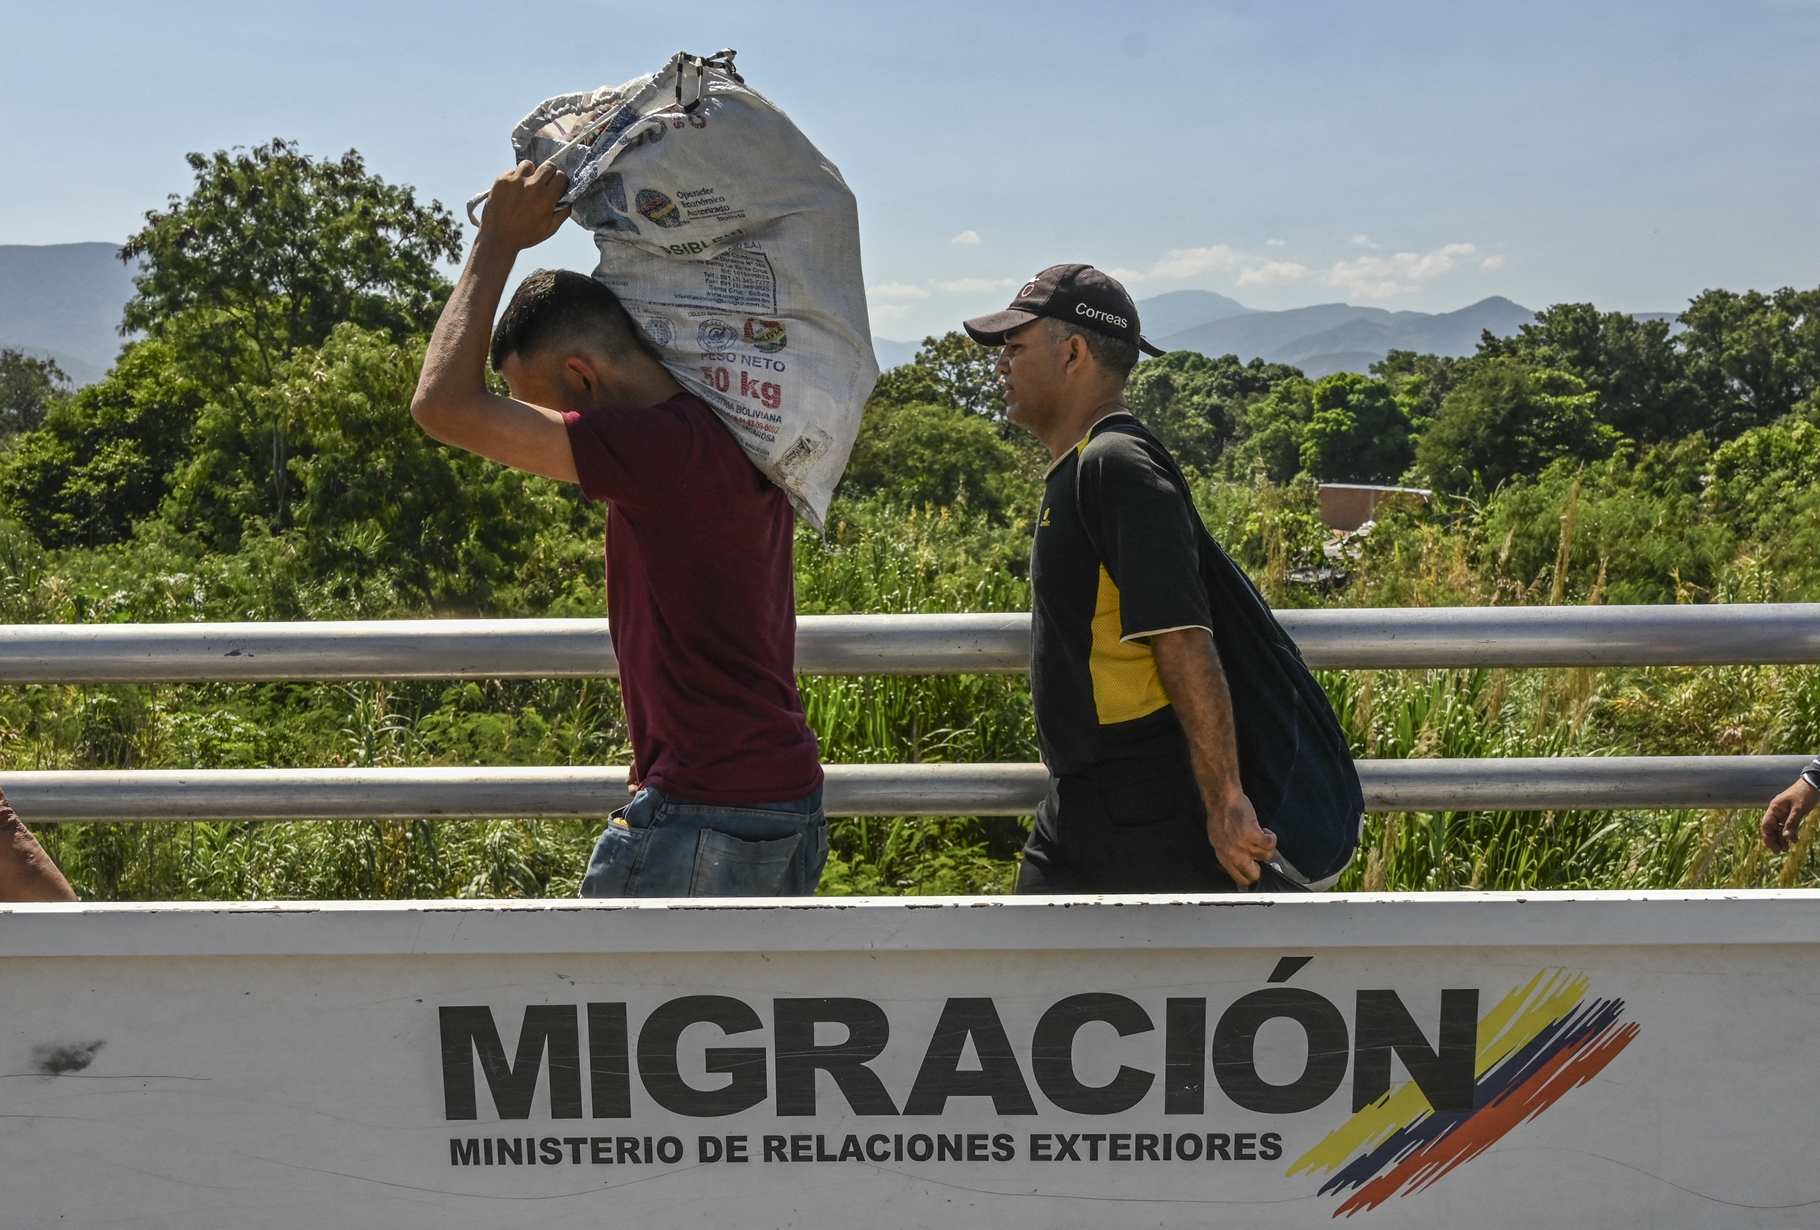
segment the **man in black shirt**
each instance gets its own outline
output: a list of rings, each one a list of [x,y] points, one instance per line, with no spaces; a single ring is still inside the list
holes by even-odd
[[[969,334],[983,345],[1003,347],[998,362],[1010,420],[1034,433],[1054,458],[1047,479],[1032,552],[1033,630],[1032,686],[1039,736],[1052,783],[1025,848],[1019,892],[1114,892],[1229,891],[1256,883],[1276,854],[1276,835],[1262,828],[1241,785],[1231,700],[1212,632],[1207,591],[1200,577],[1195,519],[1166,454],[1147,433],[1138,432],[1123,402],[1124,384],[1140,352],[1162,353],[1141,338],[1135,305],[1118,282],[1088,265],[1061,265],[1045,270],[1023,288],[1006,311],[964,322]]]

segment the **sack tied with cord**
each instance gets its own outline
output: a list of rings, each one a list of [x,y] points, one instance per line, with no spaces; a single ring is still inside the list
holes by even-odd
[[[618,86],[550,98],[524,119],[511,134],[517,159],[555,163],[570,179],[563,203],[594,236],[601,257],[593,276],[617,294],[673,376],[718,413],[757,467],[784,490],[798,513],[819,529],[857,434],[862,409],[877,379],[861,270],[856,201],[837,169],[777,106],[744,82],[730,49],[708,57],[678,53],[661,71]]]

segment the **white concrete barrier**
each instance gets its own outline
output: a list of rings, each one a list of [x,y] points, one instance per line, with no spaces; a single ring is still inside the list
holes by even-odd
[[[1820,1225],[1820,1175],[1810,1161],[1820,1073],[1820,892],[1304,896],[1300,897],[463,903],[458,902],[27,906],[0,909],[0,1225],[27,1227],[502,1227],[1318,1226],[1340,1219],[1387,1227]]]

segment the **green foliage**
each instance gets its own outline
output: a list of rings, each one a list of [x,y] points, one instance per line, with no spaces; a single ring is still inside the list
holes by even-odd
[[[197,386],[183,374],[169,342],[145,341],[129,345],[105,379],[55,403],[39,430],[20,435],[11,454],[0,459],[0,508],[30,528],[42,544],[53,547],[97,546],[127,539],[135,522],[149,515],[166,495],[169,471],[184,458],[187,435],[203,400]]]
[[[1596,419],[1594,409],[1599,395],[1586,389],[1584,382],[1569,373],[1536,369],[1513,359],[1491,359],[1475,366],[1445,397],[1439,415],[1422,435],[1416,449],[1416,463],[1438,489],[1457,493],[1477,486],[1489,489],[1517,476],[1538,473],[1559,458],[1593,460],[1610,454],[1618,437]]]
[[[320,349],[301,349],[278,367],[272,384],[249,392],[252,418],[214,402],[200,415],[189,460],[177,473],[162,517],[172,529],[195,536],[207,550],[231,554],[251,535],[276,533],[266,511],[271,461],[256,423],[280,424],[289,443],[285,484],[292,493],[286,534],[305,573],[354,594],[382,579],[403,602],[470,611],[493,609],[497,592],[518,576],[540,534],[556,526],[583,530],[598,521],[573,489],[500,467],[477,456],[437,444],[413,424],[408,409],[424,352],[421,340],[401,345],[384,335],[349,324],[337,327]]]
[[[1766,538],[1777,532],[1787,515],[1791,500],[1820,488],[1820,425],[1792,418],[1781,423],[1748,432],[1721,445],[1712,455],[1707,497],[1710,506],[1740,532]]]
[[[1035,487],[1048,465],[1048,455],[1034,437],[1006,421],[1002,383],[994,371],[999,351],[978,345],[963,333],[951,332],[943,336],[926,338],[912,361],[883,374],[867,406],[843,491],[861,496],[870,491],[894,491],[899,500],[940,505],[959,500],[964,492],[971,504],[1001,517],[1022,502],[1036,500]],[[989,444],[987,435],[955,414],[988,425],[998,441]]]
[[[126,308],[122,327],[178,341],[218,392],[235,380],[268,380],[293,349],[321,344],[337,324],[350,323],[398,337],[430,327],[448,288],[438,263],[460,260],[460,223],[438,202],[420,206],[409,188],[389,184],[367,171],[361,155],[351,150],[337,160],[314,160],[288,141],[276,140],[247,152],[186,155],[196,186],[187,198],[171,197],[166,211],[147,211],[145,226],[122,246],[121,258],[140,262],[135,295]]]
[[[1765,668],[1702,668],[1612,672],[1603,679],[1585,670],[1539,671],[1356,672],[1324,679],[1359,753],[1373,756],[1539,756],[1627,753],[1681,754],[1807,748],[1814,732],[1798,725],[1820,697],[1820,671]],[[1755,832],[1758,810],[1706,812],[1588,812],[1396,814],[1370,817],[1360,855],[1337,885],[1342,890],[1737,888],[1815,883],[1820,862],[1809,848],[1786,857],[1768,856]]]
[[[288,516],[289,438],[285,421],[269,417],[274,403],[252,394],[281,377],[281,368],[298,349],[320,346],[338,325],[354,325],[399,341],[430,328],[449,287],[438,263],[459,260],[460,224],[437,202],[420,206],[409,187],[391,185],[368,172],[359,154],[351,150],[338,160],[313,160],[288,141],[276,140],[247,152],[186,155],[196,183],[188,198],[171,197],[167,211],[147,211],[145,228],[129,238],[119,255],[140,262],[135,295],[125,307],[122,330],[142,330],[175,346],[188,376],[198,382],[217,405],[247,417],[250,432],[268,441],[270,491],[264,507],[280,527]]]
[[[1268,394],[1277,383],[1301,375],[1296,369],[1255,359],[1243,364],[1234,354],[1212,359],[1191,351],[1178,351],[1141,362],[1132,372],[1126,387],[1126,404],[1162,439],[1183,466],[1208,471],[1215,466],[1227,444],[1239,429],[1247,406]]]
[[[1384,359],[1369,365],[1370,373],[1384,381],[1414,432],[1418,433],[1439,414],[1442,402],[1457,380],[1465,363],[1452,357],[1430,355],[1404,350],[1391,350]]]
[[[569,489],[436,446],[407,416],[428,322],[446,289],[438,263],[460,255],[454,219],[367,172],[357,155],[320,163],[280,141],[245,154],[190,157],[196,190],[153,214],[123,252],[143,264],[126,326],[147,331],[101,384],[63,398],[50,371],[0,354],[0,434],[15,433],[0,463],[0,622],[381,618],[441,614],[600,616],[600,512]],[[1820,291],[1706,292],[1688,308],[1684,331],[1568,303],[1465,360],[1394,352],[1365,375],[1310,380],[1283,366],[1179,353],[1139,365],[1127,398],[1189,465],[1207,523],[1279,606],[1813,600],[1820,597]],[[612,680],[0,688],[0,768],[624,764],[630,749]],[[798,529],[796,591],[802,613],[1025,611],[1033,497],[1048,456],[1005,418],[993,352],[951,332],[880,381],[825,534]],[[1639,671],[1348,672],[1323,680],[1361,756],[1498,756],[1807,751],[1820,743],[1820,669],[1775,667]],[[44,826],[43,841],[88,898],[531,896],[574,893],[599,822],[420,821]],[[1743,813],[1591,813],[1376,816],[1345,888],[1651,887],[1820,883],[1815,853],[1767,857]],[[1029,761],[1038,754],[1025,676],[806,678],[802,700],[829,763]],[[1013,817],[836,820],[823,893],[1005,892],[1012,886],[1024,824]],[[1414,460],[1443,490],[1434,502],[1381,505],[1374,528],[1343,546],[1351,586],[1338,596],[1290,583],[1290,569],[1326,561],[1317,481],[1395,479]]]
[[[0,693],[0,763],[30,767],[624,763],[625,739],[611,682],[562,680],[371,685],[220,685],[144,688],[26,687]],[[1323,679],[1361,756],[1506,756],[1799,751],[1820,744],[1820,669],[1776,667],[1663,670],[1336,672]],[[44,825],[41,837],[89,897],[220,897],[536,896],[572,894],[598,826],[590,822],[425,821],[316,824]],[[1629,887],[1820,882],[1814,853],[1793,861],[1763,855],[1745,813],[1578,812],[1376,815],[1343,887],[1388,889]],[[1613,461],[1509,484],[1483,513],[1409,506],[1369,534],[1348,603],[1380,604],[1395,581],[1416,601],[1546,601],[1553,595],[1553,561],[1564,561],[1562,600],[1598,599],[1603,520],[1648,493],[1696,501],[1672,514],[1694,525],[1713,523],[1697,495],[1711,456],[1698,443],[1641,454],[1633,486]],[[1013,568],[1027,551],[1028,522],[1003,527],[979,512],[902,509],[877,499],[837,502],[827,536],[799,531],[797,584],[805,612],[1025,609],[1028,590]],[[804,700],[829,762],[1030,760],[1036,753],[1024,676],[805,679]],[[1007,892],[1024,828],[1013,819],[838,819],[822,893]],[[217,617],[252,592],[220,570],[174,577],[152,556],[134,565],[153,574],[129,588],[120,550],[44,558],[23,539],[0,532],[0,561],[23,580],[0,591],[7,616],[142,618],[189,594],[192,616]],[[1306,549],[1295,529],[1310,492],[1202,481],[1198,489],[1208,522],[1256,572],[1281,551]],[[1752,546],[1715,553],[1715,596],[1747,596]],[[1544,560],[1535,583],[1510,591],[1498,585],[1524,551]],[[1517,530],[1506,566],[1497,561],[1506,527]],[[1607,592],[1630,565],[1613,559]],[[316,617],[346,613],[325,596]]]
[[[1543,595],[1591,595],[1602,587],[1602,600],[1619,603],[1661,603],[1709,596],[1721,582],[1738,549],[1738,539],[1724,523],[1707,516],[1700,497],[1701,473],[1708,458],[1704,443],[1696,437],[1682,444],[1655,446],[1633,461],[1626,454],[1586,467],[1564,460],[1532,480],[1509,484],[1486,505],[1478,548],[1481,572],[1494,591],[1520,602],[1540,600]]]
[[[959,503],[1001,516],[1029,494],[1020,480],[1021,457],[986,418],[951,405],[922,403],[897,404],[876,400],[867,408],[840,490],[855,499],[882,492],[913,506],[928,504],[947,506]]]
[[[0,691],[0,764],[42,767],[236,767],[266,765],[624,764],[629,750],[612,681],[547,680],[373,685],[292,684],[82,688],[36,687]],[[593,823],[423,821],[315,824],[45,825],[40,837],[86,896],[108,898],[503,896],[573,894],[599,826]],[[319,618],[422,613],[393,584],[376,587],[391,608],[361,594],[298,584],[298,566],[275,549],[289,539],[262,539],[229,556],[182,560],[162,540],[52,560],[0,522],[0,561],[19,582],[0,586],[0,616],[103,619],[270,617],[300,613]],[[835,504],[827,537],[799,529],[797,589],[804,612],[1027,610],[1028,519],[1009,527],[967,510],[904,510],[883,501],[842,501]],[[804,700],[828,761],[1030,760],[1036,755],[1027,681],[1023,676],[803,680]],[[1007,892],[1024,830],[1016,820],[963,818],[835,820],[826,892]],[[567,608],[540,596],[516,613],[599,614],[598,523],[563,532],[587,550],[562,568],[594,591],[594,609]]]
[[[15,348],[0,348],[0,440],[19,432],[36,430],[43,422],[48,411],[69,393],[69,379],[54,360],[33,356]]]
[[[1688,376],[1688,361],[1672,339],[1668,320],[1639,320],[1620,312],[1599,313],[1592,304],[1562,304],[1539,311],[1536,322],[1522,326],[1516,336],[1500,340],[1487,334],[1479,349],[1479,357],[1516,359],[1538,369],[1566,371],[1578,377],[1597,395],[1597,419],[1627,437],[1646,443],[1674,440],[1712,425],[1703,418],[1699,392]]]
[[[998,350],[981,346],[962,332],[952,331],[940,337],[926,337],[912,361],[882,374],[872,401],[891,405],[930,404],[951,406],[1002,425],[1006,414],[1002,384],[995,372]]]
[[[1228,476],[1262,481],[1278,485],[1287,483],[1300,471],[1302,448],[1315,413],[1312,382],[1300,377],[1291,377],[1276,384],[1268,395],[1245,408],[1240,441],[1224,458],[1222,468]]]
[[[831,853],[816,895],[824,896],[963,895],[1007,894],[1014,889],[1017,871],[1016,856],[1026,835],[1021,824],[1006,817],[975,820],[949,818],[899,818],[838,820],[831,822]]]
[[[1820,290],[1801,291],[1785,288],[1772,294],[1709,290],[1694,299],[1680,318],[1687,328],[1679,340],[1688,357],[1689,374],[1705,402],[1703,427],[1713,439],[1727,440],[1753,427],[1766,426],[1814,400],[1820,387]]]
[[[1313,413],[1299,451],[1302,469],[1318,480],[1328,482],[1393,482],[1408,466],[1413,458],[1408,419],[1385,382],[1350,373],[1335,373],[1316,383],[1312,391]]]

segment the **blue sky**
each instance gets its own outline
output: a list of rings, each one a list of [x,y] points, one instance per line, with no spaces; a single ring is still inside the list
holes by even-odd
[[[181,154],[292,136],[323,155],[358,147],[378,172],[455,207],[505,165],[509,128],[544,97],[652,72],[676,49],[738,48],[747,79],[778,102],[842,169],[859,198],[876,334],[903,339],[950,328],[963,316],[995,307],[1035,268],[1072,259],[1127,272],[1136,296],[1199,286],[1265,309],[1340,301],[1440,312],[1498,293],[1533,307],[1573,299],[1631,311],[1676,308],[1701,289],[1820,285],[1820,0],[1768,0],[1466,4],[1278,0],[1274,3],[793,3],[687,6],[570,0],[541,8],[470,3],[60,3],[9,6],[0,60],[0,244],[118,240],[189,178]],[[571,228],[524,263],[593,265],[588,236]]]

